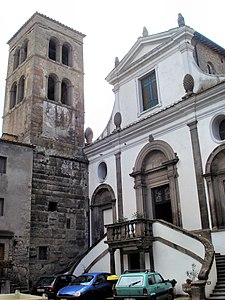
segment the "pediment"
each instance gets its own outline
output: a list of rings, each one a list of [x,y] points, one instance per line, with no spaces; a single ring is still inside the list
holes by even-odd
[[[169,30],[169,31],[151,35],[143,36],[139,37],[136,42],[125,56],[115,67],[109,74],[106,78],[107,82],[113,83],[114,78],[122,74],[133,67],[138,65],[144,61],[142,60],[153,55],[161,55],[162,48],[165,48],[169,44],[173,42],[174,37],[180,34],[185,29],[180,27]]]

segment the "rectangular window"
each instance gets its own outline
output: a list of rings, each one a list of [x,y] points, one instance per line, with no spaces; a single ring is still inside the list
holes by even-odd
[[[57,202],[54,202],[50,201],[48,207],[48,211],[57,211]]]
[[[0,198],[0,216],[3,216],[4,214],[4,198]]]
[[[39,260],[47,260],[47,247],[45,246],[40,246],[39,249]]]
[[[0,260],[4,260],[4,244],[0,244]]]
[[[71,228],[71,221],[68,217],[66,220],[66,228],[69,229]]]
[[[0,156],[0,173],[6,173],[6,164],[7,158],[2,156]]]
[[[142,97],[143,111],[153,107],[158,104],[158,98],[157,87],[155,71],[152,72],[140,80],[141,84]]]

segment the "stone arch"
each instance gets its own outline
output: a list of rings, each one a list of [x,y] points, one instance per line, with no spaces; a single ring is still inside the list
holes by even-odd
[[[25,76],[22,76],[19,81],[18,88],[18,102],[20,102],[24,99],[25,85]]]
[[[152,151],[157,149],[159,151],[163,153],[167,159],[168,160],[178,159],[177,158],[177,157],[170,145],[163,141],[155,140],[157,141],[153,141],[144,146],[138,155],[136,160],[135,163],[134,171],[139,170],[142,168],[143,161],[147,154],[148,154]]]
[[[101,238],[102,238],[105,232],[105,228],[104,226],[106,221],[111,223],[116,221],[116,217],[115,198],[115,194],[113,190],[109,185],[105,184],[101,184],[101,185],[97,187],[92,196],[91,201],[91,213],[92,243],[98,242],[97,241]],[[105,214],[107,210],[111,210],[111,212],[109,216],[108,217],[112,219],[110,220],[104,220]]]
[[[58,78],[56,74],[52,73],[51,74],[50,73],[48,77],[47,92],[47,97],[49,100],[53,100],[54,101],[58,100]]]
[[[64,44],[63,42],[62,49],[62,64],[72,67],[73,66],[72,59],[72,49],[71,45],[67,42],[65,42]]]
[[[66,78],[64,78],[61,83],[61,102],[66,105],[72,105],[72,87],[73,89],[71,82]]]
[[[48,58],[52,60],[57,61],[59,62],[60,60],[60,45],[59,40],[55,37],[52,36],[49,40],[48,49]]]
[[[17,47],[16,51],[15,49],[14,60],[13,68],[14,70],[19,66],[20,60],[20,49],[21,51],[20,47]]]
[[[148,218],[152,219],[156,218],[160,218],[170,222],[178,226],[182,226],[181,221],[180,201],[179,199],[177,166],[178,158],[176,154],[173,150],[170,145],[163,141],[157,140],[158,141],[153,141],[144,146],[138,155],[135,164],[132,174],[129,174],[134,178],[136,194],[137,211],[144,214]]]
[[[15,107],[17,99],[17,82],[14,82],[11,87],[10,92],[10,108],[11,110],[14,106]]]
[[[209,199],[209,204],[211,215],[211,221],[213,229],[225,229],[225,200],[224,202],[225,194],[225,144],[223,144],[214,149],[208,158],[205,169],[205,177],[207,184],[208,193]]]

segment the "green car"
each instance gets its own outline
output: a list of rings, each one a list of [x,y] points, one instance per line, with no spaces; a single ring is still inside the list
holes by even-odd
[[[152,299],[157,300],[161,300],[165,299],[170,300],[174,299],[173,286],[169,280],[164,280],[162,276],[156,272],[152,272],[147,271],[143,272],[126,272],[120,275],[115,287],[114,292],[114,299],[119,300],[138,300],[143,299],[148,300]]]

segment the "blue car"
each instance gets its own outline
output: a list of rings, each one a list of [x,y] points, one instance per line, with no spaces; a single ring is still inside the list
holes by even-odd
[[[112,297],[112,285],[109,280],[107,282],[107,277],[111,275],[111,274],[104,272],[96,272],[92,273],[85,273],[79,276],[69,285],[59,290],[58,294],[57,295],[57,299],[60,300],[74,299],[76,298],[80,300],[90,300],[94,299],[98,300],[100,299],[104,299],[108,297]]]

